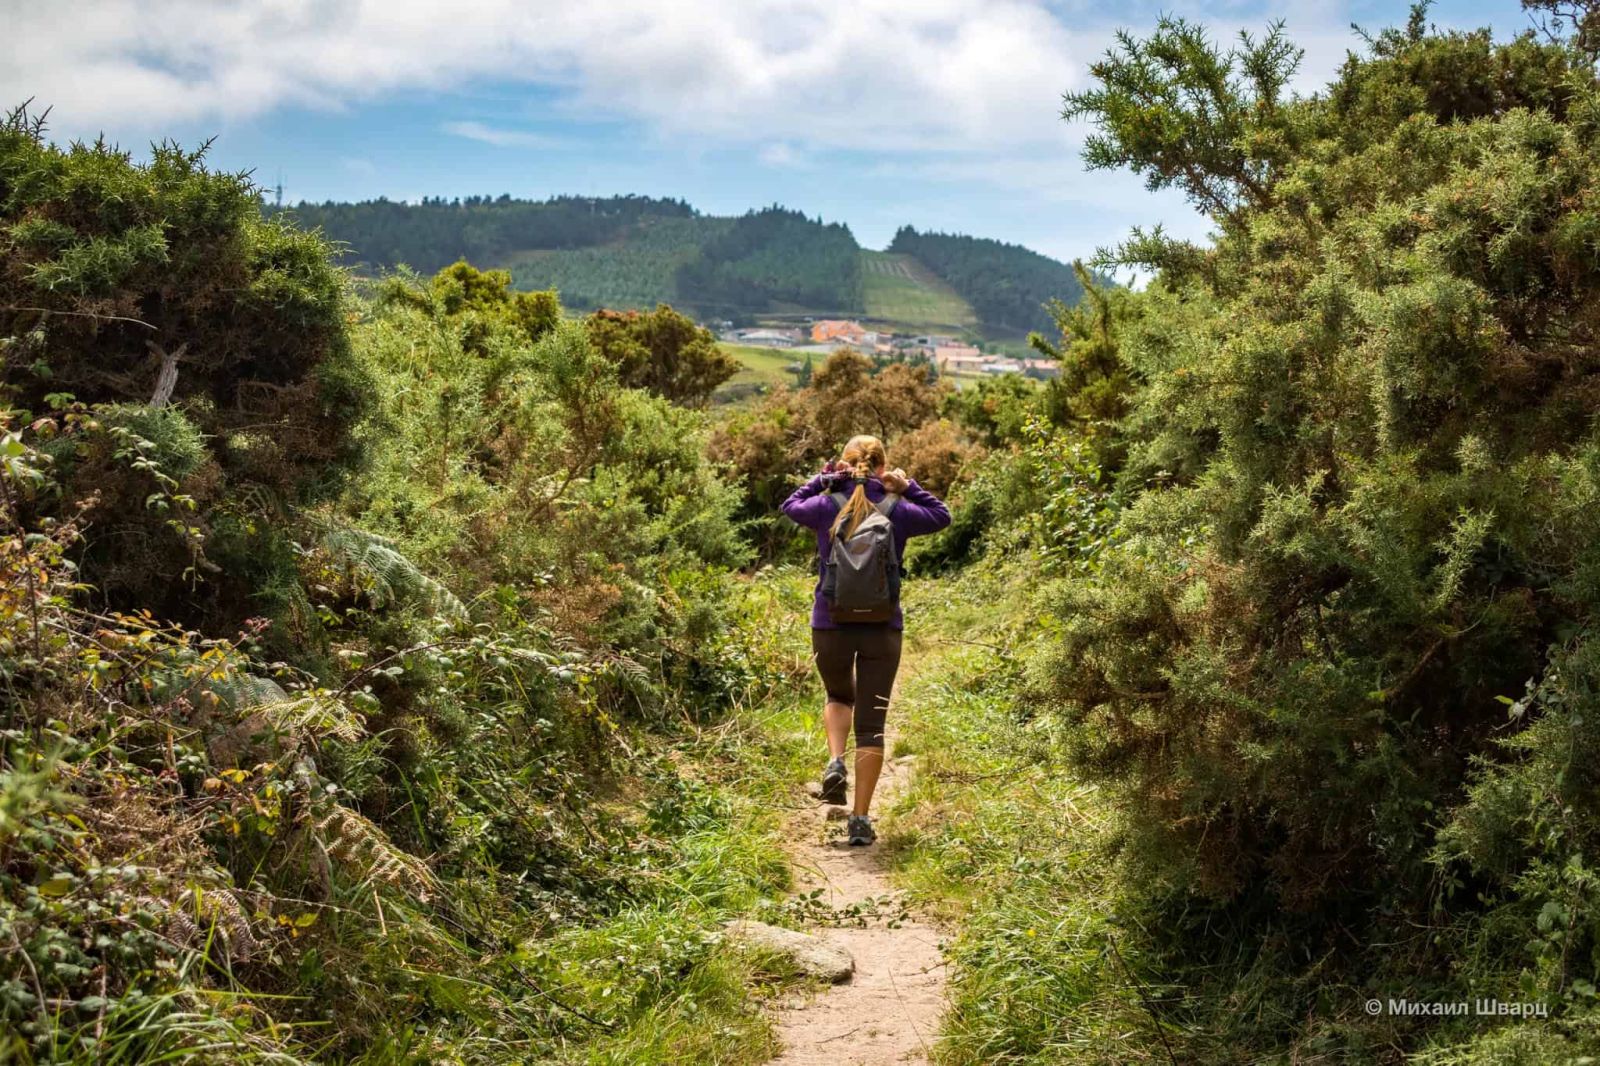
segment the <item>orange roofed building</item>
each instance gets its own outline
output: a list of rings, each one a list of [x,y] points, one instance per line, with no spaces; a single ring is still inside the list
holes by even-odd
[[[861,344],[867,331],[857,322],[845,320],[820,320],[813,324],[811,334],[812,343],[827,343],[836,341],[851,344]]]

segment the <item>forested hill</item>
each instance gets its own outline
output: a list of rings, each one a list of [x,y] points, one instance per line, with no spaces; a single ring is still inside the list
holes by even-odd
[[[463,258],[476,263],[501,261],[526,248],[567,249],[612,243],[643,219],[685,219],[698,214],[686,202],[637,196],[615,197],[603,200],[566,196],[535,202],[502,197],[427,198],[417,205],[380,199],[355,203],[327,202],[320,204],[302,203],[291,210],[306,226],[320,228],[332,239],[349,245],[352,259],[369,266],[392,266],[403,263],[427,274]]]
[[[775,205],[737,217],[705,216],[683,201],[635,196],[604,198],[562,197],[538,202],[488,196],[405,204],[381,199],[357,203],[300,204],[288,211],[300,222],[349,247],[346,262],[374,271],[405,265],[430,273],[463,258],[479,265],[510,269],[519,289],[559,289],[564,304],[579,309],[649,307],[664,301],[705,316],[740,318],[759,315],[812,314],[875,318],[906,326],[931,328],[976,321],[978,334],[1002,339],[1052,327],[1044,305],[1052,298],[1075,304],[1082,292],[1069,266],[1019,246],[989,240],[901,229],[891,250],[915,261],[896,268],[897,285],[929,288],[927,305],[945,310],[924,320],[904,310],[919,304],[878,300],[879,291],[862,276],[865,254],[848,227]],[[950,314],[951,291],[966,306]]]
[[[1048,331],[1054,323],[1044,306],[1053,298],[1074,306],[1082,296],[1082,287],[1070,266],[1021,246],[990,239],[942,233],[920,233],[908,225],[898,231],[888,250],[893,253],[911,255],[963,295],[988,331],[998,335],[1025,335],[1031,331]]]

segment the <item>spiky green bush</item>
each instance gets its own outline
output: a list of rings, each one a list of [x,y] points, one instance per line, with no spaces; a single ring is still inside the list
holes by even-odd
[[[1117,489],[1130,502],[1095,571],[1056,592],[1060,637],[1034,669],[1032,694],[1058,713],[1071,766],[1115,798],[1129,911],[1147,917],[1141,963],[1187,985],[1190,996],[1171,1011],[1197,1061],[1286,1051],[1399,1060],[1407,1049],[1473,1038],[1471,1020],[1431,1034],[1420,1020],[1362,1017],[1365,994],[1536,999],[1571,1013],[1579,1033],[1597,963],[1587,830],[1557,831],[1563,809],[1582,825],[1575,775],[1593,696],[1584,665],[1600,595],[1594,503],[1600,459],[1592,406],[1600,374],[1596,132],[1600,101],[1588,60],[1558,44],[1426,31],[1419,14],[1408,30],[1383,33],[1321,95],[1293,101],[1281,92],[1297,54],[1281,33],[1224,50],[1181,21],[1165,21],[1149,40],[1126,37],[1096,69],[1101,85],[1068,101],[1098,125],[1090,163],[1127,166],[1186,191],[1220,230],[1210,250],[1139,235],[1120,253],[1165,271],[1119,354],[1144,383],[1122,428],[1128,456]],[[1518,698],[1530,683],[1538,694],[1509,719],[1499,697]]]
[[[201,1060],[505,1061],[593,1055],[673,1057],[724,1032],[759,1055],[767,1027],[740,997],[752,967],[716,939],[718,923],[782,882],[759,816],[708,785],[694,798],[658,750],[675,722],[707,720],[766,682],[762,658],[732,634],[731,568],[744,558],[732,491],[704,459],[704,416],[623,386],[550,293],[513,294],[505,277],[459,264],[433,279],[394,278],[370,305],[347,299],[319,241],[277,223],[221,210],[240,248],[270,232],[307,255],[310,282],[328,282],[325,322],[306,321],[305,291],[280,291],[274,321],[253,324],[299,403],[317,396],[330,368],[366,385],[360,406],[311,405],[295,417],[334,420],[317,446],[296,454],[294,433],[234,425],[241,365],[181,365],[170,404],[131,390],[43,395],[45,370],[88,374],[103,339],[95,330],[51,332],[67,303],[35,323],[0,318],[5,402],[41,406],[0,415],[0,874],[2,1056],[26,1061]],[[21,124],[5,146],[65,181],[85,166],[105,180],[78,189],[77,211],[113,192],[159,205],[168,237],[192,242],[217,197],[248,196],[246,183],[205,173],[197,156],[164,149],[143,169],[104,145],[58,153]],[[114,278],[86,273],[91,259],[137,289],[155,247],[123,227],[123,252],[74,253],[69,228],[27,219],[19,232],[56,265],[9,256],[4,277],[46,279],[73,300]],[[622,998],[577,972],[626,941],[654,975]],[[246,313],[215,294],[197,339]],[[293,351],[269,347],[289,329],[305,331]],[[351,465],[332,478],[329,447]],[[645,808],[609,801],[623,787]],[[692,826],[670,812],[705,807]]]
[[[163,142],[142,162],[104,141],[57,146],[48,141],[43,121],[19,107],[0,122],[0,404],[41,417],[65,399],[106,407],[103,416],[149,447],[195,505],[182,531],[141,503],[157,487],[113,474],[104,453],[79,455],[56,472],[68,494],[107,493],[106,506],[87,536],[81,561],[108,606],[155,608],[166,617],[219,626],[234,625],[264,605],[250,600],[266,578],[258,563],[288,556],[279,521],[289,508],[329,494],[360,458],[350,431],[368,391],[349,350],[343,275],[329,262],[330,246],[316,235],[261,217],[259,195],[247,176],[210,170],[204,147],[194,152]],[[128,498],[108,498],[121,487]]]

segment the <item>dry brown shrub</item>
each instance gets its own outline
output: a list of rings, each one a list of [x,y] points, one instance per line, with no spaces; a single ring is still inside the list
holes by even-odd
[[[968,475],[987,453],[983,447],[968,440],[954,424],[945,418],[923,424],[894,438],[888,446],[890,467],[902,467],[925,488],[939,495],[946,495],[964,475]]]
[[[531,590],[528,598],[537,607],[549,612],[559,632],[576,634],[583,640],[602,632],[604,620],[622,600],[623,593],[620,587],[595,577],[589,577],[558,585],[550,585]]]

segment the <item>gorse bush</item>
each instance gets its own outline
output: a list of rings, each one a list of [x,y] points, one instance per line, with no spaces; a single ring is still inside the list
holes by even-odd
[[[360,458],[350,431],[368,391],[348,347],[342,277],[328,262],[328,246],[315,236],[260,217],[258,198],[246,177],[207,170],[203,154],[164,143],[142,164],[103,142],[58,149],[45,142],[42,122],[19,108],[0,123],[0,404],[41,416],[68,395],[81,403],[131,405],[103,416],[128,432],[108,445],[164,453],[164,470],[198,506],[186,531],[176,531],[142,504],[158,487],[137,471],[127,478],[109,475],[104,450],[64,457],[55,474],[69,492],[127,493],[124,498],[104,500],[85,554],[86,575],[110,607],[150,607],[170,618],[232,626],[262,608],[242,570],[277,551],[272,516],[305,501],[327,497]],[[210,579],[202,594],[192,579],[202,570]],[[172,408],[140,415],[138,408]]]
[[[455,305],[432,286],[396,284],[404,294],[386,299],[357,331],[357,348],[365,370],[379,385],[373,416],[356,432],[372,440],[370,473],[350,496],[364,528],[393,537],[413,559],[466,585],[484,581],[517,583],[568,630],[611,641],[627,629],[653,649],[679,625],[672,603],[653,592],[677,569],[735,564],[744,554],[732,516],[734,496],[700,455],[704,446],[698,416],[655,396],[619,386],[614,360],[590,344],[585,326],[549,320],[534,338],[520,322]],[[509,294],[503,274],[492,285],[510,300],[527,294]]]
[[[598,311],[587,320],[590,340],[597,350],[616,366],[620,382],[630,387],[646,389],[677,403],[703,406],[716,388],[739,371],[739,363],[717,346],[715,335],[663,304],[650,313]]]
[[[1585,57],[1528,35],[1497,45],[1484,33],[1427,33],[1420,13],[1406,30],[1380,33],[1324,93],[1298,100],[1283,94],[1298,54],[1279,32],[1223,50],[1182,21],[1166,21],[1145,41],[1128,36],[1094,69],[1101,87],[1068,98],[1068,110],[1097,124],[1086,158],[1182,188],[1219,228],[1209,250],[1141,233],[1117,253],[1162,271],[1132,318],[1113,325],[1107,399],[1132,387],[1116,446],[1125,452],[1114,495],[1127,505],[1087,573],[1054,592],[1060,638],[1034,665],[1030,694],[1058,714],[1070,764],[1115,799],[1128,912],[1144,919],[1143,964],[1190,985],[1190,999],[1173,1013],[1197,1059],[1341,1046],[1374,1059],[1397,1059],[1423,1037],[1419,1020],[1362,1018],[1360,989],[1419,998],[1534,998],[1575,1012],[1539,1046],[1572,1050],[1599,973],[1583,766],[1593,706],[1591,624],[1600,606],[1595,510],[1600,444],[1593,418],[1600,363],[1595,329],[1599,94]],[[1259,989],[1271,1007],[1240,1018],[1228,984]],[[1401,952],[1391,946],[1410,926],[1434,931]]]
[[[706,720],[773,683],[768,653],[736,635],[731,570],[745,559],[733,490],[705,459],[705,416],[618,380],[619,367],[549,293],[513,293],[507,275],[456,263],[430,279],[400,274],[364,302],[347,293],[322,241],[260,215],[248,182],[207,172],[202,156],[162,146],[144,166],[103,145],[55,149],[19,114],[0,136],[0,193],[12,243],[5,245],[0,440],[0,932],[0,1056],[21,1061],[546,1060],[597,1044],[667,1056],[718,1026],[759,1054],[766,1029],[736,994],[748,968],[712,935],[725,915],[780,887],[783,875],[749,813],[709,783],[694,795],[646,732]],[[650,976],[626,988],[570,966],[626,941]],[[122,362],[148,330],[165,350]],[[637,804],[608,800],[626,786]]]
[[[1105,464],[1114,468],[1121,458],[1118,425],[1127,415],[1136,381],[1133,369],[1119,354],[1120,338],[1134,328],[1144,304],[1127,291],[1097,284],[1080,262],[1072,265],[1085,295],[1081,306],[1071,306],[1058,299],[1049,306],[1061,339],[1054,344],[1035,332],[1028,337],[1032,347],[1061,366],[1061,376],[1048,384],[1051,421],[1072,427],[1077,435],[1092,441]]]
[[[349,363],[340,274],[328,264],[326,243],[289,225],[261,220],[256,192],[245,177],[206,170],[203,153],[158,144],[149,163],[137,164],[104,142],[59,150],[44,142],[42,123],[19,108],[0,124],[0,242],[5,264],[0,280],[0,335],[5,336],[9,402],[42,411],[47,393],[70,393],[84,403],[151,401],[164,359],[176,360],[176,379],[169,396],[196,413],[202,430],[219,438],[218,458],[230,473],[283,491],[306,478],[320,477],[350,458],[347,430],[360,402],[360,382]]]

